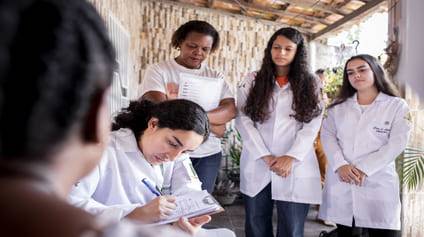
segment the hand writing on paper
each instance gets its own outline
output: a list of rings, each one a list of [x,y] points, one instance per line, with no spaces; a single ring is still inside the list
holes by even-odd
[[[154,199],[145,205],[140,207],[135,208],[133,211],[126,216],[128,218],[146,222],[147,223],[152,223],[160,220],[165,218],[171,214],[176,208],[176,203],[175,205],[176,198],[173,196],[169,196],[160,196]]]
[[[186,218],[180,218],[177,223],[178,226],[183,230],[188,233],[192,235],[194,235],[200,230],[203,225],[211,221],[211,216],[207,215],[203,215],[201,216],[200,216],[188,219]]]
[[[289,156],[284,155],[284,156],[279,157],[275,158],[275,160],[274,164],[270,167],[273,172],[282,177],[287,177],[291,174],[292,168],[292,166],[294,158]]]
[[[348,164],[350,165],[344,165],[338,168],[336,171],[338,174],[341,181],[347,183],[352,184],[361,185],[361,181],[362,183],[360,172],[363,172],[357,169],[352,165]]]
[[[178,84],[174,83],[167,83],[166,86],[167,95],[167,99],[170,100],[176,99],[178,98],[179,86]]]

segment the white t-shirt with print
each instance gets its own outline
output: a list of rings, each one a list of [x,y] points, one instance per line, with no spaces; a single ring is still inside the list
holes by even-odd
[[[199,69],[190,69],[180,65],[173,59],[164,61],[157,64],[151,65],[146,70],[141,86],[141,95],[143,95],[147,92],[152,91],[158,91],[166,94],[167,83],[174,83],[179,84],[181,73],[192,74],[199,76],[214,78],[218,80],[224,80],[224,76],[221,72],[210,69],[206,64],[202,64]],[[192,157],[200,158],[215,154],[221,151],[221,146],[220,139],[211,133],[208,140],[197,149],[189,155]],[[227,83],[224,81],[221,93],[220,100],[227,98],[233,98],[233,95]]]

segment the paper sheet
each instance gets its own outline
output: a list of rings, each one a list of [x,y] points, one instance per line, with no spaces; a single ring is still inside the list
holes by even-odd
[[[180,73],[180,82],[178,92],[178,98],[190,100],[200,105],[205,111],[209,111],[216,108],[219,104],[223,86],[224,81],[220,79],[214,78],[205,77],[184,73]]]
[[[175,222],[181,217],[191,218],[192,217],[220,212],[224,210],[218,202],[214,199],[212,195],[205,190],[201,191],[194,191],[182,196],[177,196],[176,199],[177,209],[173,213],[173,214],[166,219],[160,221],[153,224],[154,225],[158,225],[170,223]]]

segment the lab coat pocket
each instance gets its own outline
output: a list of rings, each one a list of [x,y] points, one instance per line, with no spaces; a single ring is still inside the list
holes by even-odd
[[[357,203],[361,203],[357,207],[357,218],[370,224],[378,225],[382,225],[393,228],[397,226],[400,220],[400,213],[401,207],[400,202],[399,193],[393,192],[392,188],[381,186],[377,187],[374,185],[366,185],[362,187],[357,187],[355,194]]]
[[[270,179],[270,173],[269,169],[265,163],[262,159],[252,160],[248,159],[242,155],[242,157],[240,161],[240,172],[241,186],[245,187],[249,189],[256,189],[256,187],[260,187],[264,184],[269,183]]]
[[[373,121],[368,128],[369,136],[369,141],[367,144],[368,147],[372,149],[378,149],[382,146],[388,142],[389,137],[391,130],[391,123],[388,121]]]
[[[316,156],[314,154],[310,153],[304,160],[300,162],[298,161],[294,162],[292,168],[292,172],[296,177],[301,178],[315,178],[320,177],[320,175],[318,163]]]
[[[296,177],[294,180],[293,191],[293,195],[294,199],[301,203],[320,204],[321,204],[322,192],[321,183],[319,178],[317,177]]]

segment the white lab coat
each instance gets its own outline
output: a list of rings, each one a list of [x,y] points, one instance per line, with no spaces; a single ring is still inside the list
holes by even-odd
[[[320,208],[320,219],[329,220],[347,226],[351,226],[353,216],[355,219],[355,225],[360,227],[399,230],[401,226],[400,219],[401,204],[399,198],[399,180],[395,168],[395,159],[403,151],[406,146],[410,130],[409,110],[405,101],[401,98],[389,96],[383,93],[379,93],[374,102],[362,112],[357,100],[356,94],[343,103],[329,109],[328,116],[324,121],[321,133],[321,141],[329,163],[324,190],[323,202]],[[353,164],[367,175],[362,186],[351,185],[340,181],[336,170],[341,166],[346,164]]]
[[[240,163],[240,188],[241,192],[251,197],[256,196],[265,186],[271,182],[272,192],[272,199],[292,202],[318,204],[321,202],[321,189],[319,168],[313,147],[313,144],[321,125],[322,115],[318,116],[308,123],[301,123],[297,121],[289,115],[296,113],[292,110],[292,91],[289,83],[281,89],[276,82],[273,94],[272,112],[269,119],[262,123],[255,123],[247,116],[243,113],[242,109],[245,105],[246,100],[250,89],[254,82],[255,72],[247,75],[245,79],[238,87],[237,99],[237,105],[239,112],[236,118],[236,126],[242,137],[243,144]],[[279,156],[286,155],[294,157],[296,160],[293,164],[292,172],[288,177],[284,178],[269,170],[269,166],[260,158],[267,155]]]
[[[173,162],[168,162],[164,163],[162,169],[160,165],[152,166],[147,162],[138,148],[135,137],[131,130],[127,129],[121,129],[111,133],[111,140],[99,164],[92,173],[77,183],[71,192],[69,199],[71,203],[86,210],[94,215],[98,215],[110,221],[119,220],[127,215],[137,207],[142,206],[146,204],[156,197],[142,182],[143,178],[147,178],[153,185],[157,185],[166,194],[170,194],[174,195],[183,194],[195,190],[201,190],[201,183],[190,167],[191,162],[187,155],[184,155]]]

